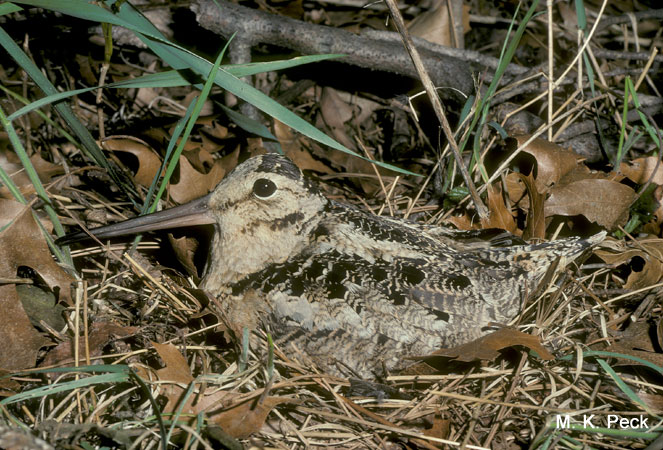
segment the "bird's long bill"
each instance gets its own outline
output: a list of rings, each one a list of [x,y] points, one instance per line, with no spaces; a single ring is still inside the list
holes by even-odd
[[[200,225],[212,224],[214,221],[209,211],[209,202],[210,194],[182,205],[173,208],[123,221],[118,223],[100,227],[90,230],[90,234],[100,239],[108,238],[164,229]],[[88,234],[83,232],[79,232],[64,236],[55,242],[59,245],[64,245],[90,238]]]

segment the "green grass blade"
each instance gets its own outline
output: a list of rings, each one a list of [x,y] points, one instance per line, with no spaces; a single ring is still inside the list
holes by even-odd
[[[161,174],[164,174],[171,160],[171,156],[178,142],[179,138],[190,118],[196,103],[192,101],[186,111],[184,116],[177,122],[167,148],[163,161],[148,190],[140,215],[143,215],[155,212],[158,205],[158,200],[152,201],[153,196],[161,178]],[[131,250],[132,252],[136,250],[138,245],[142,239],[142,234],[138,234],[134,239]]]
[[[27,201],[7,172],[0,166],[0,181],[10,192],[15,199],[26,206]]]
[[[50,126],[54,128],[57,132],[73,145],[77,148],[81,149],[81,145],[76,141],[74,137],[70,134],[58,123],[42,112],[43,111],[36,110],[35,113]],[[18,101],[24,105],[30,104],[30,101],[18,94],[12,91],[1,85],[0,84],[0,88],[6,95],[10,96]]]
[[[267,139],[274,141],[280,154],[284,153],[276,137],[270,132],[268,128],[261,123],[243,115],[229,108],[222,104],[216,103],[221,107],[231,120],[241,128],[248,132]]]
[[[60,0],[56,2],[45,0],[18,0],[17,3],[45,8],[88,20],[111,23],[115,25],[123,26],[138,33],[137,36],[154,52],[174,69],[189,69],[202,76],[206,76],[210,71],[211,65],[208,61],[177,45],[167,41],[153,25],[128,2],[122,4],[117,14],[83,0]],[[330,147],[361,158],[367,159],[342,145],[255,88],[243,82],[224,69],[219,69],[216,75],[215,83],[240,98],[252,104],[262,111],[312,139]],[[405,174],[418,175],[403,169],[377,161],[372,161],[377,165]]]
[[[578,28],[583,31],[586,31],[587,24],[585,8],[583,0],[575,0],[575,5],[577,18]]]
[[[220,64],[230,41],[229,41],[219,54],[211,70],[199,97],[196,101],[189,120],[188,121],[179,144],[174,153],[158,192],[155,199],[155,205],[159,200],[163,194],[178,162],[181,154],[205,102],[208,96],[217,74],[220,69]]]
[[[153,181],[148,192],[142,212],[143,214],[155,212],[158,205],[158,198],[154,201],[151,200],[154,191],[162,173],[166,170],[168,164],[172,159],[172,155],[181,135],[189,121],[195,107],[195,102],[192,101],[186,111],[184,116],[179,120],[174,129],[173,134],[169,142],[164,158],[164,160],[157,175]]]
[[[174,414],[171,418],[171,425],[169,428],[165,437],[165,441],[168,443],[174,431],[179,419],[188,400],[191,396],[196,386],[195,381],[190,383],[187,389],[181,397],[180,396],[179,404]]]
[[[133,79],[124,80],[104,85],[103,88],[157,88],[178,87],[191,85],[191,82],[176,70],[171,70],[153,74],[149,74]],[[243,65],[224,66],[227,71],[237,77],[242,77],[270,71],[283,69],[340,56],[341,55],[314,55],[310,57],[299,57],[289,60]],[[99,86],[90,87],[53,94],[34,101],[16,111],[9,116],[10,121],[23,115],[47,105],[78,95],[97,90]]]
[[[41,398],[48,395],[69,391],[99,384],[120,383],[128,381],[130,377],[126,371],[124,372],[108,373],[86,377],[58,384],[43,386],[11,396],[0,401],[0,405],[4,406],[23,401],[36,398]]]
[[[7,33],[0,26],[0,43],[10,55],[17,63],[47,95],[52,95],[57,94],[57,90],[22,50],[18,47]],[[92,158],[98,164],[104,168],[109,169],[109,165],[100,149],[96,145],[94,140],[87,130],[74,115],[68,105],[62,103],[55,106],[56,110],[61,114],[63,118],[83,143]]]
[[[13,126],[12,122],[8,119],[0,106],[0,123],[6,131],[11,144],[23,167],[37,195],[44,203],[44,209],[52,223],[57,236],[64,236],[65,232],[54,209],[50,199],[24,147]],[[73,263],[69,251],[61,252],[59,247],[55,246],[50,236],[45,230],[35,215],[35,220],[40,227],[49,246],[59,260],[73,267]],[[12,189],[13,182],[7,185],[17,201],[27,204],[26,200],[15,187]],[[1,177],[5,180],[4,176]]]
[[[639,100],[638,96],[632,81],[628,76],[626,79],[626,84],[634,103],[636,110],[643,125],[653,141],[656,145],[656,146],[660,147],[661,145],[658,134],[653,126],[649,122],[646,116],[641,110],[641,104]]]
[[[618,436],[623,438],[638,439],[644,439],[651,440],[657,438],[660,434],[653,432],[641,431],[625,429],[618,429],[599,427],[585,427],[580,424],[570,424],[568,430],[579,431],[589,433],[613,436]]]
[[[244,64],[223,66],[226,71],[239,78],[266,72],[280,70],[294,67],[302,65],[327,60],[340,58],[347,55],[342,54],[327,54],[323,55],[308,55],[296,57],[288,60]]]
[[[8,2],[0,4],[0,15],[4,15],[20,11],[22,10],[22,8],[12,3]]]
[[[640,399],[637,395],[621,378],[607,363],[606,361],[600,358],[597,358],[597,361],[603,369],[613,380],[624,394],[634,403],[639,405],[651,416],[655,416],[655,415],[644,401]]]
[[[474,164],[479,164],[479,169],[486,182],[488,179],[487,174],[480,160],[480,140],[485,122],[488,116],[488,112],[492,99],[503,76],[515,53],[528,24],[535,12],[540,0],[534,0],[530,8],[528,9],[516,30],[512,39],[505,41],[500,58],[498,66],[484,96],[479,101],[476,112],[470,125],[470,130],[474,130],[473,153],[470,170]],[[472,134],[468,133],[467,137],[462,143],[460,147],[461,152],[464,150]],[[509,33],[515,21],[516,12],[509,29]]]
[[[225,89],[271,116],[312,139],[330,147],[361,158],[367,159],[342,145],[255,88],[243,82],[224,69],[220,69],[217,73],[215,83]],[[205,76],[210,72],[211,64],[204,59],[172,43],[166,41],[150,23],[136,10],[129,3],[124,3],[113,23],[127,27],[144,35],[137,35],[145,44],[160,57],[175,69],[190,69],[201,76]],[[21,3],[40,4],[49,3],[47,8],[61,10],[60,1],[54,5],[42,0],[21,0]],[[404,174],[418,175],[395,166],[376,161],[374,163],[381,166]],[[79,0],[66,0],[66,3],[86,3]],[[111,20],[105,14],[101,14],[107,21]],[[90,6],[86,4],[86,10]]]
[[[604,351],[590,350],[584,350],[583,353],[584,357],[604,357],[619,358],[633,361],[641,365],[648,367],[663,376],[663,368],[655,364],[641,358],[621,353]],[[558,358],[561,360],[571,361],[576,355],[574,353]]]

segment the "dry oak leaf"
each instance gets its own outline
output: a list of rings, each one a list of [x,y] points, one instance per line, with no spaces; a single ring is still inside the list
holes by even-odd
[[[102,354],[104,348],[112,339],[126,337],[137,333],[139,329],[138,327],[123,326],[113,323],[105,321],[99,321],[92,324],[88,331],[88,341],[87,346],[90,356],[94,357]],[[49,352],[39,366],[46,367],[56,365],[66,362],[74,362],[74,339],[72,335],[70,340],[61,343],[51,350]],[[85,363],[86,359],[85,353],[86,345],[83,336],[79,336],[79,363]]]
[[[663,239],[652,237],[637,240],[637,244],[624,242],[609,238],[602,244],[602,248],[595,251],[595,254],[608,264],[616,264],[618,265],[628,263],[631,265],[631,271],[624,285],[625,289],[638,289],[656,284],[663,276]]]
[[[170,184],[170,195],[175,202],[182,204],[203,196],[212,191],[225,175],[225,171],[222,166],[220,160],[217,160],[207,174],[202,173],[195,169],[185,156],[180,156],[179,163],[179,180],[177,184]]]
[[[347,133],[345,127],[356,114],[355,107],[340,96],[340,91],[325,86],[322,90],[319,102],[320,112],[320,117],[330,130],[334,138],[347,147],[354,150],[356,147],[355,143]]]
[[[24,195],[28,195],[34,191],[34,188],[27,174],[18,160],[14,152],[7,149],[0,149],[0,169],[1,169],[8,174],[12,181]],[[2,185],[0,187],[0,196],[9,199],[13,198],[13,195],[6,186]]]
[[[430,42],[449,47],[460,47],[453,37],[453,25],[455,21],[451,19],[449,12],[450,3],[445,1],[437,1],[432,8],[416,16],[408,25],[408,29],[412,35],[425,39]],[[469,17],[470,9],[469,5],[462,5],[462,17],[463,33],[470,31],[470,19]]]
[[[452,358],[464,362],[470,362],[476,360],[493,360],[499,356],[498,350],[518,345],[526,347],[537,352],[540,358],[546,360],[550,360],[554,359],[553,355],[544,348],[539,337],[521,332],[512,328],[503,327],[494,332],[470,342],[450,349],[441,349],[434,352],[431,356],[442,356]]]
[[[44,183],[50,182],[53,177],[60,175],[65,173],[64,168],[61,164],[54,164],[43,159],[39,153],[35,153],[29,158],[34,168],[37,173],[40,180]]]
[[[189,366],[186,359],[174,345],[170,344],[162,344],[152,341],[151,343],[165,364],[164,368],[157,370],[157,375],[161,381],[169,381],[177,383],[187,384],[193,381],[194,379],[190,372]]]
[[[592,350],[600,350],[637,357],[641,359],[663,367],[663,353],[657,352],[652,340],[650,332],[650,325],[646,322],[641,321],[637,322],[631,322],[627,329],[620,333],[616,331],[610,334],[616,334],[615,341],[609,344],[602,340],[591,346]],[[625,366],[629,367],[643,365],[637,361],[627,358],[616,357],[615,365]]]
[[[220,426],[221,428],[233,437],[240,439],[247,438],[252,434],[260,430],[272,409],[280,404],[287,403],[299,403],[294,399],[283,397],[266,397],[263,399],[254,399],[237,404],[225,409],[220,412],[214,412],[210,415],[210,419]]]
[[[467,212],[462,215],[456,216],[451,216],[447,218],[446,223],[450,223],[460,230],[466,230],[464,231],[480,229],[479,222],[473,222],[473,220]]]
[[[376,108],[381,106],[375,102],[366,100],[332,88],[324,87],[319,101],[320,113],[315,121],[318,128],[328,127],[336,140],[352,150],[357,150],[357,145],[345,129],[352,123],[358,126],[369,117]],[[344,152],[327,152],[325,156],[332,164],[341,168],[348,173],[368,174],[371,178],[365,177],[359,177],[354,180],[370,197],[382,189],[377,179],[373,179],[377,170],[381,176],[395,176],[394,172],[379,166],[376,166],[371,162]]]
[[[0,256],[0,278],[16,278],[18,267],[25,266],[36,271],[51,289],[59,288],[60,298],[71,304],[70,285],[74,280],[55,263],[40,229],[32,215],[32,209],[12,200],[0,200]],[[41,336],[32,325],[19,299],[15,284],[0,285],[0,308],[4,319],[0,324],[0,368],[9,369],[22,369],[34,367],[39,349],[49,341]]]
[[[451,421],[448,419],[440,417],[439,413],[434,415],[431,426],[423,431],[425,435],[430,436],[441,439],[445,439],[449,438]]]
[[[199,395],[190,395],[187,399],[182,410],[182,415],[190,415],[194,417],[203,411],[210,420],[220,426],[226,433],[236,438],[245,438],[261,429],[270,411],[279,404],[298,402],[294,399],[282,397],[273,397],[257,398],[246,400],[237,400],[241,394],[219,390],[211,386]],[[164,385],[164,395],[168,398],[168,402],[164,409],[163,414],[172,414],[179,405],[180,399],[187,389],[186,385],[195,381],[191,373],[186,359],[173,344],[160,344],[151,342],[164,362],[166,366],[156,371],[157,376],[160,381],[169,381],[180,384]]]
[[[202,134],[207,135],[217,140],[221,140],[226,139],[229,135],[228,128],[224,126],[216,120],[211,120],[203,125],[200,130]]]
[[[620,166],[620,172],[624,174],[629,179],[638,184],[645,184],[652,177],[652,182],[658,185],[663,185],[663,162],[660,163],[658,157],[654,156],[635,159],[629,163],[622,163]]]
[[[136,183],[145,187],[149,187],[160,169],[161,165],[161,158],[148,144],[137,138],[126,136],[111,136],[102,141],[103,148],[115,152],[128,153],[134,155],[138,161],[138,168],[134,178]]]
[[[632,322],[623,333],[621,338],[618,342],[613,343],[609,351],[635,356],[663,367],[663,353],[658,353],[653,341],[649,323],[645,321]],[[630,366],[635,365],[640,365],[637,361],[629,360],[618,361],[622,364]]]
[[[537,190],[542,193],[546,192],[566,174],[576,168],[581,156],[570,149],[566,149],[556,144],[552,143],[540,138],[536,138],[520,151],[529,154],[536,160],[536,172],[535,180]],[[507,146],[510,151],[515,151],[516,146],[520,146],[526,142],[532,136],[528,135],[521,135],[507,139]]]
[[[194,238],[184,236],[177,238],[172,234],[169,233],[167,236],[173,250],[178,261],[181,263],[188,274],[194,277],[198,278],[198,270],[195,265],[194,260],[195,253],[199,245],[198,241]]]
[[[613,180],[605,179],[584,179],[563,185],[553,186],[544,208],[546,217],[554,215],[572,216],[581,215],[603,227],[612,230],[627,222],[629,214],[629,208],[635,197],[635,191],[630,187]]]
[[[274,133],[284,151],[285,155],[289,157],[301,170],[311,170],[330,175],[333,171],[323,163],[313,158],[309,151],[304,148],[300,138],[292,132],[291,128],[274,118]]]
[[[536,188],[535,182],[531,174],[525,176],[521,174],[517,174],[524,185],[525,185],[529,202],[529,207],[527,213],[527,218],[525,230],[523,230],[523,239],[528,240],[534,238],[542,239],[545,238],[545,216],[544,211],[545,195],[538,192]]]
[[[501,189],[498,183],[497,187],[493,186],[488,186],[487,190],[488,200],[488,208],[490,213],[488,217],[481,220],[482,228],[496,228],[503,229],[512,233],[516,233],[517,227],[515,220],[510,210],[506,205],[502,196]]]
[[[659,414],[663,413],[663,395],[650,393],[642,390],[637,390],[636,394],[645,404],[653,413]],[[662,364],[658,363],[659,367]]]

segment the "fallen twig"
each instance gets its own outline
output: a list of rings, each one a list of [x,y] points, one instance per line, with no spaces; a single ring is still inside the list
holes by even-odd
[[[196,0],[191,7],[195,14],[198,22],[202,27],[228,38],[236,32],[235,39],[241,40],[253,46],[263,42],[291,49],[306,54],[341,53],[347,55],[339,61],[367,68],[391,72],[417,79],[419,78],[396,32],[372,32],[359,35],[332,27],[312,24],[248,8],[222,0],[218,0],[220,8],[210,1],[204,0]],[[417,46],[424,64],[436,87],[450,86],[468,95],[474,91],[471,73],[485,70],[492,71],[498,64],[498,59],[484,56],[477,52],[450,48],[433,44],[415,37],[414,41]],[[528,70],[513,63],[506,72],[511,75],[518,75]],[[453,90],[441,90],[441,95],[451,98]]]

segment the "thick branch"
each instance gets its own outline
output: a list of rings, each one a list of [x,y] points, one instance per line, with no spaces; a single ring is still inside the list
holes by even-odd
[[[336,28],[312,24],[240,6],[223,0],[219,0],[220,8],[208,0],[197,0],[191,7],[197,17],[197,21],[202,27],[228,38],[234,33],[238,33],[236,37],[255,45],[261,43],[267,43],[291,49],[306,54],[342,53],[348,55],[339,61],[367,68],[387,71],[418,79],[417,74],[397,34],[389,32],[360,35]],[[415,40],[423,61],[436,87],[453,87],[468,95],[474,91],[471,73],[497,66],[497,61],[474,52],[454,49],[428,43],[424,45],[420,40]],[[527,70],[514,65],[510,70],[514,74]],[[452,90],[441,90],[440,95],[451,96]]]

